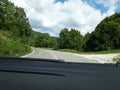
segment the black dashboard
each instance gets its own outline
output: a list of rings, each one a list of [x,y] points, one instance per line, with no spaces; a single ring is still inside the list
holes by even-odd
[[[113,64],[98,64],[80,63],[70,63],[59,60],[57,61],[53,60],[41,59],[21,58],[0,58],[0,90],[119,90],[120,88],[120,67]]]

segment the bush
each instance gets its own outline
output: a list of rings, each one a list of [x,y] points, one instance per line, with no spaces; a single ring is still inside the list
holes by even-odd
[[[19,57],[20,56],[28,53],[31,52],[31,48],[28,46],[19,42],[20,41],[6,40],[0,39],[0,57]]]

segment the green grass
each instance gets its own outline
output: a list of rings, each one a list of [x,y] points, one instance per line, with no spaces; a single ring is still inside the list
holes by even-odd
[[[53,50],[55,49],[52,48],[46,48],[42,47],[42,49]]]
[[[57,51],[67,52],[74,53],[81,53],[79,51],[70,49],[58,49]]]
[[[3,42],[1,39],[0,44],[0,57],[18,57],[29,53],[33,51],[31,49],[28,45],[24,44],[23,44],[17,41],[13,41],[11,40],[7,41],[3,40]]]
[[[21,56],[29,53],[32,52],[32,49],[30,48],[31,47],[25,44],[21,43],[19,38],[12,36],[12,34],[7,31],[0,31],[0,57],[20,57]]]

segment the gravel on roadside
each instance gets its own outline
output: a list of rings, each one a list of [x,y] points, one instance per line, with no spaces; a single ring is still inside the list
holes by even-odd
[[[120,54],[91,54],[89,55],[85,54],[87,55],[83,54],[85,55],[82,54],[80,55],[86,58],[96,60],[101,63],[115,63],[113,60],[115,57],[119,55]]]

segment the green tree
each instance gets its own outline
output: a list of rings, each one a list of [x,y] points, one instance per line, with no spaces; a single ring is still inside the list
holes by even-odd
[[[78,30],[74,29],[71,29],[70,31],[66,28],[62,30],[61,29],[59,40],[59,48],[63,49],[65,49],[63,48],[68,49],[81,50],[83,45],[83,37]]]
[[[70,39],[69,32],[67,28],[63,28],[65,29],[62,29],[59,35],[59,48],[63,49],[64,48],[70,48],[70,41],[71,43]]]
[[[17,8],[14,4],[7,0],[0,0],[0,56],[18,56],[23,55],[31,50],[29,46],[28,45],[28,41],[29,43],[28,39],[31,35],[31,31],[32,31],[31,27],[25,13],[23,8],[18,7]]]
[[[41,33],[37,34],[37,35],[35,39],[35,46],[38,47],[52,48],[55,48],[57,45],[57,39],[53,37],[52,37],[47,33]]]
[[[0,30],[5,30],[12,31],[15,36],[29,36],[31,34],[31,30],[32,30],[28,20],[25,13],[23,8],[18,7],[14,6],[14,4],[7,0],[1,0],[0,3]]]
[[[88,51],[98,51],[105,50],[116,49],[120,49],[120,20],[119,22],[120,18],[120,13],[117,13],[113,15],[104,19],[105,20],[101,21],[100,25],[99,23],[98,25],[95,30],[95,31],[92,32],[90,37],[86,43],[86,45],[85,50]]]
[[[70,49],[81,50],[83,45],[83,37],[78,30],[72,29],[71,29],[69,33],[70,39]]]

